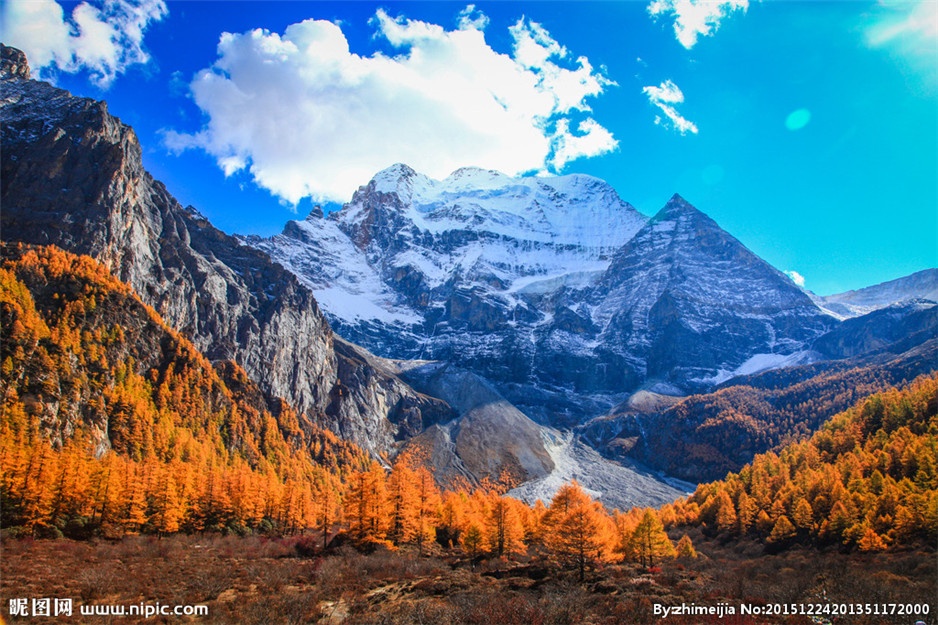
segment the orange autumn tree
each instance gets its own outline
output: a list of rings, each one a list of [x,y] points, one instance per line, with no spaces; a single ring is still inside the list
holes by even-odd
[[[675,549],[668,536],[660,519],[654,510],[646,509],[630,538],[629,547],[643,566],[652,567],[656,558],[674,557],[676,553]]]
[[[14,534],[85,537],[97,533],[113,537],[125,532],[162,532],[206,530],[285,532],[303,531],[315,523],[318,509],[313,487],[326,475],[365,466],[363,451],[320,428],[281,402],[266,399],[235,363],[211,363],[96,261],[50,248],[4,245],[0,279],[0,400],[0,523]]]
[[[414,542],[418,533],[417,522],[417,506],[416,473],[413,469],[408,455],[402,454],[395,463],[387,479],[388,539],[395,545]]]
[[[432,475],[426,467],[419,467],[415,472],[415,526],[416,532],[415,541],[418,548],[418,552],[423,553],[426,544],[435,538],[436,528],[440,522],[442,499],[440,492]]]
[[[380,544],[386,541],[388,530],[388,502],[385,470],[376,461],[372,461],[368,470],[355,472],[349,479],[345,501],[344,514],[352,537],[361,544]]]
[[[485,496],[484,505],[484,525],[482,532],[489,552],[496,557],[500,557],[516,553],[522,553],[526,548],[523,541],[524,535],[524,529],[521,510],[525,505],[519,501],[493,492]]]
[[[609,559],[613,550],[615,530],[612,520],[599,503],[592,500],[575,480],[559,488],[542,520],[544,542],[550,554],[562,562],[572,566],[578,571],[579,580],[583,581],[586,567],[591,564]]]

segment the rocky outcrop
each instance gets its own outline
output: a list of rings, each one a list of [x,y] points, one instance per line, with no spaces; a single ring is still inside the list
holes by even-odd
[[[0,78],[13,78],[28,79],[31,77],[30,70],[26,56],[21,50],[6,46],[0,43]]]
[[[486,477],[495,481],[508,477],[516,484],[543,477],[554,469],[554,464],[545,446],[540,427],[502,397],[491,384],[473,373],[447,365],[437,363],[411,369],[404,376],[413,386],[444,400],[457,411],[459,418],[432,430],[420,440],[442,464],[436,468],[441,472],[451,471],[451,467],[462,468],[461,474],[473,481]]]
[[[184,208],[142,168],[140,145],[132,129],[108,113],[106,103],[75,97],[48,84],[26,79],[25,60],[5,49],[3,78],[0,84],[2,127],[2,235],[4,240],[56,246],[72,252],[92,256],[129,285],[172,326],[183,333],[212,361],[235,360],[270,397],[282,397],[301,411],[324,418],[327,424],[373,452],[387,452],[392,442],[411,433],[413,419],[434,421],[438,405],[431,406],[431,416],[420,414],[427,404],[404,384],[382,373],[348,365],[356,350],[349,345],[336,352],[334,336],[309,289],[264,254],[219,231],[191,207]]]
[[[418,435],[432,425],[452,420],[458,414],[445,401],[417,392],[397,376],[395,371],[365,350],[334,336],[334,343],[338,377],[330,393],[329,401],[325,408],[325,425],[347,440],[373,440],[373,448],[384,450],[396,449],[395,442],[409,439]]]

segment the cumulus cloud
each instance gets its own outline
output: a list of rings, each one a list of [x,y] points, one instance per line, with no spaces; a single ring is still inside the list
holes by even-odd
[[[353,54],[339,25],[313,19],[288,26],[282,35],[264,30],[221,35],[216,64],[198,73],[191,84],[192,97],[208,118],[205,126],[193,135],[169,131],[164,138],[171,149],[201,148],[213,156],[228,175],[246,169],[257,183],[291,204],[309,196],[315,200],[347,201],[358,185],[394,162],[403,162],[430,176],[442,177],[467,164],[500,170],[511,175],[529,172],[558,171],[573,159],[603,154],[616,148],[617,142],[610,132],[589,116],[588,100],[614,84],[583,57],[575,58],[540,25],[522,18],[509,30],[513,43],[511,54],[498,53],[487,44],[482,31],[488,20],[471,5],[458,16],[459,29],[450,32],[438,25],[389,15],[380,9],[370,22],[376,33],[398,51],[395,56]]]
[[[697,42],[699,36],[710,36],[718,29],[721,21],[737,10],[747,11],[748,7],[748,0],[653,0],[647,8],[649,14],[656,19],[662,16],[673,16],[674,22],[674,30],[677,40],[687,49],[691,49]]]
[[[77,5],[67,18],[61,5],[53,0],[10,0],[3,5],[0,38],[7,44],[23,50],[37,76],[46,78],[49,71],[55,69],[69,73],[87,70],[95,84],[106,89],[118,74],[123,73],[131,65],[148,63],[149,57],[143,46],[144,33],[150,24],[161,20],[169,12],[163,0],[108,0],[98,3],[83,2]]]
[[[698,134],[698,127],[678,113],[674,105],[683,103],[684,95],[673,81],[668,80],[657,86],[645,86],[642,91],[648,96],[650,102],[660,109],[670,122],[666,121],[657,115],[654,123],[661,125],[670,125],[683,135],[689,132],[694,134]]]
[[[805,284],[805,279],[802,275],[795,271],[792,270],[783,272],[798,286],[803,288]]]

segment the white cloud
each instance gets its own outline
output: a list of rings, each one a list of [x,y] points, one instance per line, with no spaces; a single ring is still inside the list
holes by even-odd
[[[697,42],[699,36],[710,36],[718,29],[721,21],[735,11],[748,9],[748,0],[653,0],[647,7],[649,14],[656,19],[664,15],[672,15],[674,19],[674,29],[677,40],[687,49],[692,48]]]
[[[483,30],[489,25],[489,19],[487,15],[477,10],[475,4],[469,4],[458,14],[458,25],[461,30],[473,29],[478,30]]]
[[[932,0],[921,0],[917,2],[912,1],[896,2],[879,2],[885,12],[867,31],[867,39],[870,44],[876,46],[909,39],[934,42],[938,37],[938,4]]]
[[[62,6],[53,0],[10,0],[3,5],[0,38],[7,44],[23,50],[36,76],[46,79],[53,68],[70,73],[87,70],[95,84],[106,89],[117,75],[124,72],[131,65],[148,63],[149,57],[143,46],[144,33],[151,22],[159,21],[169,12],[163,0],[107,0],[94,4],[84,2],[76,6],[67,19]]]
[[[615,146],[617,142],[609,131],[603,127],[594,120],[590,118],[578,123],[576,135],[570,132],[568,119],[560,119],[557,124],[557,133],[553,142],[554,152],[552,163],[557,170],[561,169],[569,162],[577,158],[598,156],[609,151],[611,146]]]
[[[795,271],[791,270],[792,271],[784,271],[785,275],[786,275],[798,286],[803,288],[805,284],[805,279],[802,275]]]
[[[938,3],[934,0],[904,1],[890,0],[881,0],[871,13],[872,22],[865,29],[866,41],[870,47],[891,49],[914,64],[922,66],[933,74],[938,66]]]
[[[648,96],[650,102],[659,108],[666,116],[670,120],[670,124],[683,135],[688,132],[698,134],[698,127],[692,122],[679,115],[674,105],[684,102],[684,95],[673,81],[668,80],[657,86],[645,86],[642,91]],[[668,125],[660,116],[656,116],[655,124]]]
[[[255,182],[291,204],[309,196],[315,200],[347,201],[355,189],[378,171],[399,161],[433,177],[444,177],[459,167],[473,165],[499,170],[512,175],[527,172],[556,171],[575,158],[600,155],[618,146],[610,132],[588,116],[587,98],[598,96],[613,82],[592,68],[584,56],[571,61],[569,53],[538,24],[522,19],[509,30],[515,44],[511,55],[498,53],[488,46],[481,29],[486,20],[470,6],[460,16],[461,30],[449,31],[438,25],[391,16],[379,9],[371,22],[378,35],[400,51],[392,57],[377,53],[367,57],[352,53],[340,27],[332,22],[309,20],[289,26],[282,35],[263,30],[221,36],[216,65],[198,73],[190,85],[195,101],[208,117],[207,125],[194,135],[166,132],[166,143],[171,149],[200,148],[212,155],[228,175],[247,168]]]

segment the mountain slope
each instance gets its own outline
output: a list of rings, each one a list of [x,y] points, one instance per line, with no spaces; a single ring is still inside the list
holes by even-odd
[[[863,315],[876,310],[913,299],[926,299],[938,303],[938,269],[927,269],[898,279],[856,290],[817,298],[819,305],[836,315],[848,318]]]
[[[778,548],[797,542],[810,542],[820,545],[841,544],[868,552],[923,542],[933,549],[938,533],[938,434],[938,379],[933,375],[920,377],[901,390],[893,388],[866,398],[826,422],[810,439],[787,446],[778,452],[758,455],[751,464],[717,482],[700,486],[688,502],[677,502],[671,512],[680,521],[703,525],[708,532],[734,536],[750,535]]]
[[[594,322],[603,328],[599,340],[622,367],[616,374],[637,380],[660,379],[688,390],[698,390],[723,380],[726,375],[757,354],[786,357],[805,350],[809,342],[834,325],[799,288],[778,271],[761,260],[677,194],[616,256],[604,277],[591,294]]]
[[[938,336],[938,304],[934,301],[919,299],[907,299],[902,302],[889,305],[864,315],[848,319],[813,343],[813,349],[826,358],[837,359],[848,358],[881,352],[897,354],[903,352]]]
[[[132,130],[108,113],[105,103],[75,97],[48,84],[30,80],[8,47],[3,49],[6,61],[0,84],[2,124],[2,215],[3,240],[56,246],[93,257],[133,289],[176,329],[184,333],[211,360],[234,360],[272,397],[283,397],[300,411],[317,416],[325,426],[375,452],[388,452],[396,439],[408,436],[407,426],[399,423],[426,409],[428,420],[446,408],[383,373],[359,367],[352,346],[337,352],[333,335],[311,292],[291,274],[262,254],[217,230],[193,209],[185,209],[142,168],[140,146]],[[357,375],[339,377],[352,370]]]
[[[135,531],[174,531],[185,518],[193,524],[189,529],[259,528],[263,519],[284,531],[308,521],[303,511],[313,505],[311,490],[334,479],[332,474],[365,466],[369,458],[361,448],[339,439],[280,401],[270,410],[266,398],[238,366],[228,361],[214,366],[185,338],[170,328],[126,286],[90,257],[71,255],[53,247],[34,247],[5,244],[0,275],[0,347],[3,353],[0,402],[3,525],[41,532],[43,527],[72,525],[76,534],[109,524]]]
[[[850,359],[786,368],[733,380],[714,392],[689,396],[670,405],[623,406],[615,414],[595,419],[583,427],[582,434],[608,456],[635,459],[667,474],[693,481],[717,480],[730,471],[737,471],[755,455],[778,447],[783,444],[809,436],[828,418],[866,396],[909,381],[920,375],[933,373],[938,356],[938,339],[930,339],[899,354],[885,353],[862,359]]]

